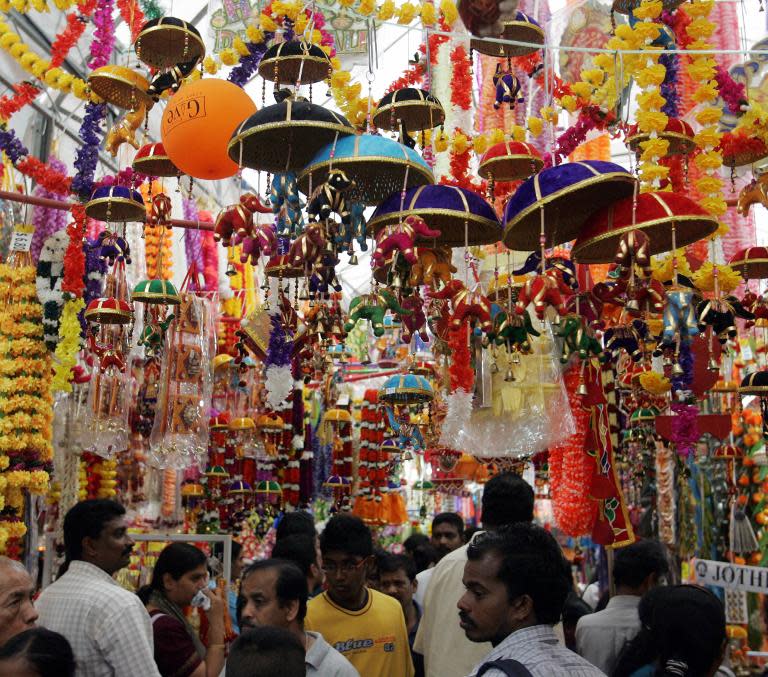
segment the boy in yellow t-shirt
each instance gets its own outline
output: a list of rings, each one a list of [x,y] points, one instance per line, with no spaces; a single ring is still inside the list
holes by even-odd
[[[348,515],[337,515],[330,519],[320,538],[320,544],[328,590],[309,602],[305,627],[322,633],[328,643],[348,659],[363,677],[413,677],[414,673],[404,616],[400,605],[396,600],[365,586],[368,569],[371,565],[373,546],[370,530],[359,518]]]

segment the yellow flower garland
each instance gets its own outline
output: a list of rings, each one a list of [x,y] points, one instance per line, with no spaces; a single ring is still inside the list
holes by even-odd
[[[51,385],[53,391],[71,392],[72,388],[70,381],[77,361],[77,354],[80,348],[80,336],[81,328],[78,317],[79,312],[85,307],[84,299],[80,298],[66,300],[62,313],[59,329],[60,340],[56,347],[55,354],[56,361],[54,367],[54,374]]]

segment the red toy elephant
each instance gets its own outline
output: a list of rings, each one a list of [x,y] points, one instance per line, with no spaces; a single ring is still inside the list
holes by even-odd
[[[214,239],[222,242],[225,246],[229,245],[233,235],[236,234],[242,237],[250,236],[253,230],[253,217],[255,213],[272,214],[272,207],[263,203],[258,196],[252,193],[245,193],[240,198],[239,204],[231,206],[221,212],[216,220],[214,231]]]
[[[327,243],[322,222],[313,222],[308,225],[303,233],[292,243],[288,253],[289,264],[294,267],[299,267],[305,270],[310,270],[314,268],[315,263],[319,262]]]
[[[407,262],[412,265],[417,263],[417,257],[414,251],[415,241],[420,238],[435,238],[440,237],[442,231],[430,229],[422,218],[413,215],[406,218],[404,222],[385,227],[377,236],[377,246],[372,256],[374,266],[383,265],[388,254],[395,250],[399,250]]]
[[[469,291],[460,280],[452,279],[439,291],[429,290],[428,295],[433,299],[450,299],[453,311],[450,322],[451,329],[459,329],[464,321],[468,319],[478,321],[483,332],[490,332],[492,328],[490,313],[491,305],[489,300],[477,289]]]
[[[557,268],[549,268],[540,274],[528,279],[519,294],[514,311],[519,315],[523,315],[528,305],[533,303],[535,313],[539,319],[543,320],[546,309],[549,305],[554,307],[560,316],[567,313],[564,298],[574,293],[572,288],[567,285],[563,279],[562,271]]]
[[[171,227],[170,220],[172,209],[172,203],[170,197],[163,193],[159,193],[152,198],[147,220],[147,224],[153,226],[162,226]]]
[[[741,302],[742,306],[749,312],[755,316],[755,319],[747,321],[745,327],[748,329],[755,325],[757,320],[763,320],[761,326],[768,324],[768,300],[764,295],[759,296],[751,291],[747,291],[744,295]]]
[[[410,343],[411,339],[414,334],[418,334],[424,343],[429,340],[426,328],[427,319],[423,307],[423,300],[417,292],[412,295],[404,298],[400,302],[403,308],[411,312],[409,315],[402,315],[401,320],[404,327],[401,339],[404,343]]]

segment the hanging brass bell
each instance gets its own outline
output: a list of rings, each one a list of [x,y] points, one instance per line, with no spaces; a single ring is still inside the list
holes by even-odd
[[[237,275],[237,271],[233,263],[231,262],[227,264],[227,268],[225,274],[230,277]]]
[[[349,265],[358,265],[358,259],[356,255],[357,254],[352,253],[350,256],[349,261]]]
[[[514,376],[514,374],[511,368],[512,367],[508,368],[505,374],[504,381],[507,382],[513,382],[516,380]]]
[[[684,370],[680,364],[679,362],[675,362],[672,368],[672,375],[675,376],[681,376],[684,374]]]
[[[707,367],[708,371],[714,372],[718,372],[720,371],[720,367],[716,360],[714,358],[710,358],[708,362],[708,366]]]
[[[498,364],[496,362],[492,362],[490,368],[490,373],[495,374],[499,372]]]
[[[520,356],[518,352],[513,352],[511,358],[512,363],[516,365],[520,364],[521,360],[520,361]]]
[[[586,396],[588,393],[587,384],[583,381],[581,381],[578,386],[576,392],[577,396]]]
[[[665,367],[672,366],[673,362],[672,360],[669,356],[665,356],[662,361],[662,365]]]
[[[637,300],[635,299],[631,299],[627,301],[625,305],[625,309],[629,311],[639,311],[639,304]]]

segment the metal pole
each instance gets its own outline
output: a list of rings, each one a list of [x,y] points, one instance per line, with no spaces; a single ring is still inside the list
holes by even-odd
[[[67,211],[71,209],[73,203],[62,200],[58,200],[30,195],[14,192],[0,190],[0,200],[6,200],[35,206],[39,206]],[[179,219],[171,219],[168,224],[174,227],[193,229],[204,231],[214,231],[214,223],[207,221],[195,221]]]

